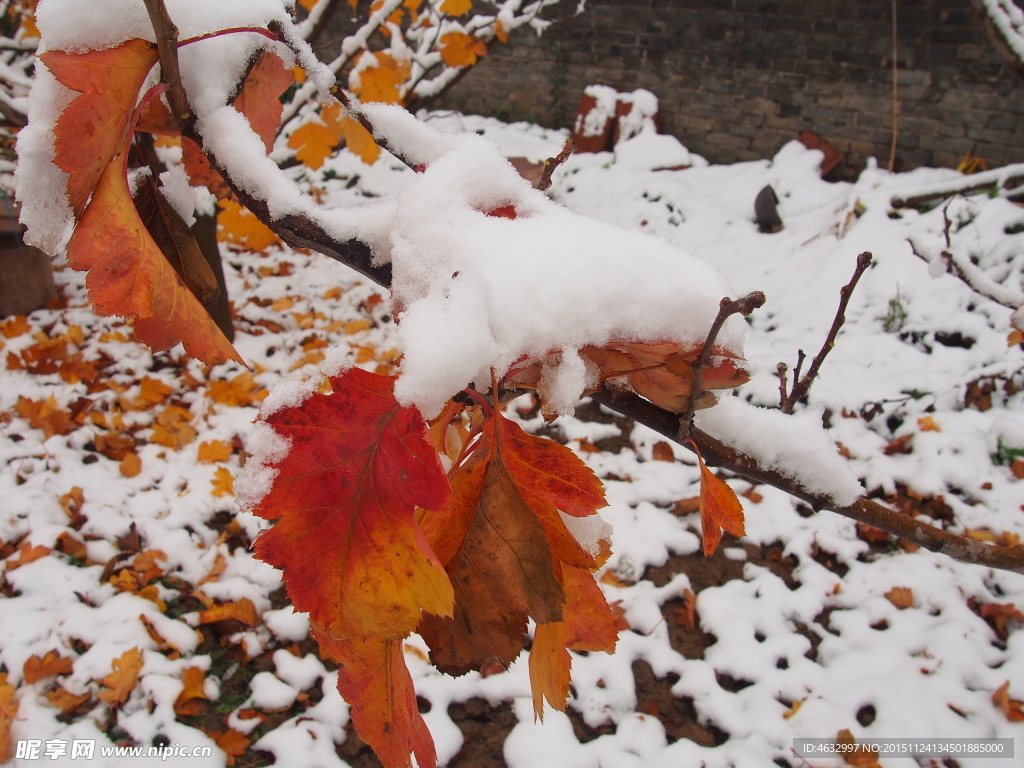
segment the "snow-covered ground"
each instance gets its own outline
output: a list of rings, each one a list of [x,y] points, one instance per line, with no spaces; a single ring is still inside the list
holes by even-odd
[[[209,368],[173,353],[154,355],[133,340],[130,327],[87,308],[83,275],[58,266],[55,277],[66,306],[0,322],[0,595],[0,676],[17,691],[12,751],[36,739],[40,757],[13,757],[15,766],[86,763],[72,752],[74,740],[95,740],[94,765],[145,765],[145,758],[100,755],[110,745],[214,746],[210,757],[171,756],[168,765],[225,765],[227,748],[239,765],[344,766],[347,710],[307,638],[307,622],[283,603],[278,572],[252,558],[246,547],[264,523],[235,511],[230,483],[244,461],[247,434],[266,389],[313,372],[329,348],[340,347],[361,367],[392,372],[399,357],[386,295],[337,263],[315,254],[274,249],[270,254],[227,253],[227,278],[237,320],[236,347],[252,371],[231,364]],[[744,500],[747,536],[725,542],[715,565],[699,563],[698,470],[683,448],[667,462],[661,437],[588,406],[589,419],[565,416],[547,428],[527,396],[507,409],[527,426],[568,442],[606,482],[615,551],[599,581],[625,620],[616,654],[575,655],[569,714],[548,711],[543,724],[534,722],[525,655],[508,670],[452,679],[433,672],[417,639],[406,651],[442,763],[460,764],[463,738],[449,705],[477,698],[511,705],[516,722],[504,742],[504,761],[514,767],[839,766],[840,759],[794,755],[794,738],[833,738],[845,728],[857,738],[1024,738],[1013,701],[1024,697],[1024,576],[963,564],[903,545],[829,512],[813,514],[777,489],[730,480]],[[856,183],[824,183],[817,174],[820,155],[792,142],[769,161],[711,166],[668,137],[643,134],[609,153],[574,156],[555,174],[551,197],[577,212],[665,238],[717,266],[738,294],[762,289],[769,302],[750,317],[745,349],[752,377],[736,394],[759,406],[778,405],[777,364],[819,351],[859,252],[871,251],[875,260],[853,295],[843,330],[799,416],[825,425],[867,491],[952,531],[1013,546],[1024,532],[1024,484],[1010,468],[1024,453],[1024,353],[1008,343],[1012,312],[946,272],[946,251],[1000,298],[1024,293],[1024,208],[999,195],[960,196],[927,210],[892,207],[891,199],[961,178],[951,170],[923,169],[897,176],[869,167]],[[397,193],[412,174],[386,159],[369,168],[344,152],[306,180],[328,204],[349,205]],[[437,112],[426,119],[441,130],[482,132],[510,155],[539,161],[558,152],[565,134],[528,125]],[[769,183],[778,194],[783,230],[762,235],[753,220],[753,198]],[[645,668],[644,661],[676,698],[657,702],[635,680]],[[1019,764],[1023,740],[1013,761],[957,757],[960,766]],[[133,648],[142,653],[137,683],[129,683]],[[908,765],[904,758],[881,757],[881,766]]]

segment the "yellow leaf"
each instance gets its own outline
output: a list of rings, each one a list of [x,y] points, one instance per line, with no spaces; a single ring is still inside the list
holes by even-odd
[[[230,471],[225,467],[218,467],[215,474],[212,484],[213,488],[212,495],[216,497],[221,497],[229,495],[233,495],[233,477]]]
[[[349,150],[360,158],[366,165],[373,165],[380,156],[381,150],[371,135],[362,124],[351,118],[345,117],[340,120],[341,133]]]
[[[10,756],[11,736],[11,727],[18,714],[19,703],[15,696],[15,687],[7,682],[6,673],[0,673],[0,761],[5,761]]]
[[[225,461],[232,455],[232,446],[230,442],[218,440],[212,441],[205,441],[201,443],[198,448],[198,461],[201,463],[211,464]]]
[[[103,689],[99,691],[98,697],[113,707],[119,706],[125,702],[136,685],[142,666],[142,653],[136,646],[112,661],[112,672],[102,680]]]
[[[929,415],[918,418],[917,422],[918,426],[921,431],[941,431],[941,427],[936,422],[933,416]]]

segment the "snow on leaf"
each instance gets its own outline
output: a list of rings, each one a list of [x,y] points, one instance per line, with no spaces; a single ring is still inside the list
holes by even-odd
[[[112,662],[112,672],[101,680],[104,688],[99,691],[98,696],[101,700],[106,702],[112,707],[117,707],[125,703],[138,681],[143,662],[141,651],[136,647],[126,651]]]
[[[261,517],[278,521],[255,541],[256,556],[284,571],[288,592],[297,609],[309,612],[314,623],[337,636],[377,634],[402,639],[418,624],[421,609],[442,615],[450,615],[453,597],[451,584],[412,516],[415,507],[440,508],[450,494],[447,479],[427,436],[427,428],[417,409],[399,406],[392,393],[394,379],[352,369],[330,378],[333,395],[313,394],[298,406],[283,408],[261,418],[280,435],[292,441],[290,453],[273,465],[279,471],[271,489],[252,510]]]
[[[156,45],[145,40],[131,39],[113,48],[76,53],[54,50],[41,54],[40,58],[61,84],[80,93],[62,113],[55,125],[55,163],[69,174],[68,197],[76,216],[81,215],[87,200],[99,181],[104,171],[123,146],[141,86],[157,58]]]
[[[72,268],[88,272],[86,283],[94,309],[100,314],[135,318],[135,329],[138,337],[156,351],[163,351],[182,341],[188,354],[210,364],[231,359],[241,363],[241,359],[202,305],[180,279],[145,228],[133,203],[124,174],[122,159],[118,156],[109,162],[98,182],[95,193],[76,227],[68,246],[68,263]]]
[[[413,682],[405,663],[402,640],[374,636],[364,639],[353,637],[340,639],[313,625],[313,632],[325,656],[342,665],[338,674],[338,690],[351,707],[352,721],[361,738],[372,747],[385,768],[407,768],[411,767],[410,753],[415,754],[418,768],[434,768],[436,764],[436,751],[429,731],[418,709]]]
[[[485,42],[473,36],[458,31],[447,33],[441,36],[440,41],[442,47],[440,51],[443,60],[449,67],[469,67],[475,65],[478,59],[486,55],[487,49]]]

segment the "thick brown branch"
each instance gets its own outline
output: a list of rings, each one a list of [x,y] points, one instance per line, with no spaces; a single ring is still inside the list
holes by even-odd
[[[191,117],[191,111],[181,79],[178,61],[177,46],[179,31],[172,21],[167,11],[163,0],[144,0],[155,33],[161,67],[161,80],[169,86],[168,98],[173,116],[182,124]]]
[[[953,534],[891,510],[871,500],[862,497],[849,506],[839,506],[829,498],[804,490],[793,479],[759,465],[755,458],[739,452],[697,428],[692,428],[689,436],[697,445],[705,462],[733,472],[749,480],[772,486],[804,501],[816,510],[828,509],[844,516],[875,527],[934,552],[940,553],[962,562],[976,564],[1024,574],[1024,547],[1005,547],[986,544]],[[673,441],[677,441],[679,428],[678,415],[662,409],[624,389],[606,389],[592,395],[593,400],[641,423]],[[691,450],[689,444],[680,443]]]
[[[861,276],[872,262],[871,252],[863,252],[858,257],[857,264],[851,281],[840,290],[840,302],[831,328],[821,349],[814,359],[805,376],[798,381],[804,351],[799,352],[799,360],[795,371],[792,391],[779,404],[783,413],[791,413],[794,405],[806,396],[827,354],[834,346],[836,338],[845,320],[845,311],[851,296]],[[784,376],[785,370],[784,365],[779,363],[780,376]]]

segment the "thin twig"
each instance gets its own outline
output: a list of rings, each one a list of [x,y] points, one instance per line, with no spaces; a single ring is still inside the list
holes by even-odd
[[[853,291],[862,275],[871,263],[872,257],[871,252],[863,252],[858,257],[852,280],[840,290],[840,300],[836,315],[828,335],[821,349],[812,362],[805,376],[799,379],[799,373],[804,357],[803,350],[799,351],[792,391],[780,401],[780,409],[784,413],[791,413],[794,405],[806,396],[828,352],[834,347],[836,338],[845,320],[845,311]]]
[[[734,314],[748,315],[754,310],[764,305],[766,298],[763,292],[756,291],[736,300],[732,300],[725,296],[720,302],[719,311],[710,328],[700,355],[692,366],[693,378],[691,396],[686,409],[679,418],[679,441],[689,438],[696,406],[702,394],[702,375],[711,358],[714,343],[726,320]]]
[[[536,186],[537,189],[541,191],[547,190],[551,185],[553,172],[566,161],[576,148],[574,140],[568,136],[561,151],[554,157],[545,160],[542,175]]]
[[[144,0],[155,33],[161,67],[161,80],[169,86],[168,98],[172,114],[178,122],[184,124],[191,117],[191,109],[181,79],[178,61],[177,46],[179,31],[170,18],[163,0]]]

